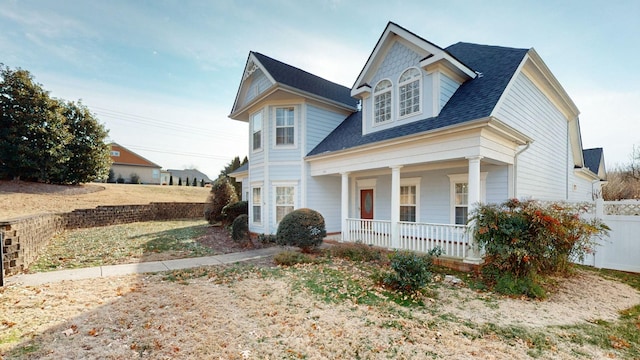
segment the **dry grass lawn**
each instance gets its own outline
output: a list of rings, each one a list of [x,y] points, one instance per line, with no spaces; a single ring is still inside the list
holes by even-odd
[[[119,184],[95,183],[74,186],[66,186],[46,184],[38,184],[15,181],[0,181],[0,220],[5,220],[17,217],[41,213],[67,212],[75,209],[90,208],[102,205],[147,204],[153,202],[205,202],[210,189],[201,187]]]
[[[444,282],[440,276],[427,297],[404,298],[393,295],[377,285],[370,275],[379,265],[332,259],[318,263],[276,268],[269,259],[225,267],[213,267],[162,273],[63,282],[34,287],[17,284],[0,289],[0,358],[5,359],[419,359],[571,359],[636,358],[640,352],[638,341],[619,336],[640,329],[640,292],[630,286],[600,276],[591,271],[580,271],[571,279],[559,281],[557,292],[545,301],[507,298]],[[68,206],[115,202],[114,198],[95,199],[96,193],[139,188],[139,195],[123,195],[121,199],[129,200],[146,192],[159,193],[165,187],[139,187],[127,185],[108,185],[106,189],[89,194],[33,194],[38,204],[56,198]],[[0,184],[1,202],[7,193],[16,206],[27,197],[5,192]],[[61,211],[43,206],[38,211]],[[66,201],[66,196],[83,200]],[[143,201],[162,201],[155,197]]]

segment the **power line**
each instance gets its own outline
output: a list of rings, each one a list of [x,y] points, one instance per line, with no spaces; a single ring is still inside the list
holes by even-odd
[[[221,160],[229,160],[230,158],[228,157],[212,155],[208,155],[200,153],[175,152],[172,151],[162,150],[154,148],[145,147],[136,145],[122,144],[124,147],[134,149],[141,150],[158,153],[162,153],[174,155],[186,156],[204,158],[208,159]]]

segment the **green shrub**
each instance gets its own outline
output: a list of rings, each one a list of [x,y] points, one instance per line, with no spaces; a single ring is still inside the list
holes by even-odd
[[[135,173],[131,173],[130,176],[130,180],[132,184],[139,184],[141,183],[139,175]]]
[[[222,210],[222,216],[225,222],[230,222],[235,220],[239,216],[243,214],[248,215],[248,203],[245,201],[236,201],[238,202],[231,203],[225,206]]]
[[[379,261],[379,260],[383,259],[383,254],[385,250],[360,243],[346,243],[344,244],[338,244],[333,246],[328,250],[328,254],[332,256],[348,259],[352,261],[361,262]]]
[[[325,221],[320,213],[311,209],[303,208],[292,211],[281,220],[277,230],[277,241],[278,245],[296,246],[300,248],[304,251],[309,251],[322,244],[323,239],[326,235]]]
[[[506,295],[515,296],[524,295],[531,298],[540,299],[546,298],[546,292],[540,284],[531,277],[517,278],[511,274],[507,273],[498,275],[493,289],[497,292]]]
[[[276,235],[268,234],[259,234],[258,237],[258,241],[264,244],[275,243],[277,243],[277,237]]]
[[[248,219],[248,215],[244,214],[237,216],[234,220],[232,224],[232,239],[236,242],[244,244],[248,243],[250,240],[249,234]]]
[[[292,266],[297,264],[312,263],[315,261],[308,255],[295,251],[284,251],[279,253],[274,257],[274,261],[277,265],[288,266]]]
[[[421,291],[431,280],[431,271],[433,264],[433,258],[441,255],[442,251],[438,246],[425,254],[420,254],[408,251],[397,251],[390,255],[390,266],[393,272],[386,274],[383,278],[384,285],[406,294],[412,294]]]
[[[238,201],[237,195],[234,188],[227,177],[220,177],[212,185],[210,194],[205,204],[204,217],[211,225],[221,221],[223,226],[229,225],[234,219],[225,219],[222,214],[223,208],[229,204],[234,203]]]
[[[588,221],[580,219],[580,214],[584,209],[574,210],[564,204],[554,203],[545,207],[534,201],[520,201],[513,199],[499,205],[482,205],[475,210],[471,217],[474,235],[478,245],[484,249],[486,256],[482,271],[488,285],[497,285],[500,280],[500,287],[495,289],[513,295],[512,291],[522,290],[521,294],[537,297],[538,289],[542,289],[537,280],[545,276],[566,272],[571,265],[571,259],[583,259],[585,255],[593,251],[597,238],[606,234],[609,228],[598,219]]]

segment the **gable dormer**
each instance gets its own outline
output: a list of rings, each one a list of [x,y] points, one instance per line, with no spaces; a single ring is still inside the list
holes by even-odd
[[[475,77],[475,72],[443,49],[394,23],[389,22],[351,90],[351,95],[362,100],[363,135],[410,122],[438,116],[440,111],[462,83]]]

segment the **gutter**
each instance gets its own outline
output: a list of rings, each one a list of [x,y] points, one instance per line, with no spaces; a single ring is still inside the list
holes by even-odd
[[[526,145],[522,149],[518,150],[514,156],[514,163],[513,168],[514,166],[513,185],[513,194],[514,198],[517,198],[517,168],[518,158],[520,154],[529,149],[530,146],[533,141],[530,141],[526,143]]]

